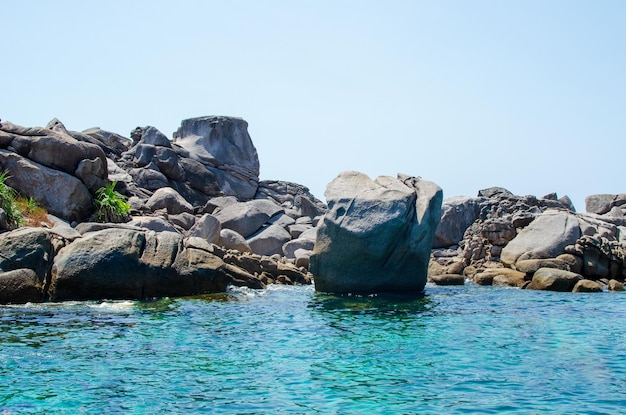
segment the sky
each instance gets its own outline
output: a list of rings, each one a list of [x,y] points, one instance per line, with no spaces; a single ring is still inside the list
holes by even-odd
[[[475,196],[480,189],[500,185],[519,195],[569,194],[578,211],[584,211],[584,197],[595,193],[625,193],[623,160],[626,132],[626,1],[529,0],[415,1],[260,1],[40,1],[2,1],[0,119],[24,126],[44,126],[55,116],[71,130],[81,131],[96,126],[128,136],[134,127],[152,125],[170,137],[184,119],[210,114],[243,117],[259,156],[262,180],[283,180],[304,184],[321,200],[327,184],[343,170],[357,170],[373,177],[403,173],[434,181],[444,190],[444,196]]]

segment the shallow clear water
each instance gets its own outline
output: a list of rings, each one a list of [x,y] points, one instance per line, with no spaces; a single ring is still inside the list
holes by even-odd
[[[338,414],[496,414],[505,413],[616,414],[626,409],[626,293],[579,294],[540,292],[468,285],[463,287],[428,287],[422,299],[342,298],[315,294],[312,288],[276,286],[264,291],[239,290],[228,294],[144,302],[69,303],[0,307],[0,414],[45,413],[85,413]]]

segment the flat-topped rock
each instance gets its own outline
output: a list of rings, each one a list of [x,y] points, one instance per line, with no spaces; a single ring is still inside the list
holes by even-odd
[[[180,127],[175,134],[175,143],[189,153],[189,157],[202,163],[214,174],[224,194],[236,196],[241,200],[250,200],[256,195],[259,179],[259,161],[257,152],[247,131],[248,123],[241,118],[218,116],[207,116],[183,120]]]

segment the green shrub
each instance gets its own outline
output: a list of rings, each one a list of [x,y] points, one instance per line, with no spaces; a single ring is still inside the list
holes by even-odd
[[[6,180],[10,177],[7,171],[0,172],[0,208],[3,209],[7,217],[7,223],[10,228],[17,228],[23,221],[23,216],[20,212],[17,205],[17,192],[12,188],[6,184]]]
[[[115,190],[117,182],[116,181],[105,184],[105,186],[96,191],[96,200],[95,198],[96,211],[95,216],[97,221],[104,222],[117,222],[115,223],[125,222],[129,219],[130,205],[126,202],[127,198]]]

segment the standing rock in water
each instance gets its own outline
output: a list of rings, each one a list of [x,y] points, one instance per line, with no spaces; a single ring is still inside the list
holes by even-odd
[[[429,258],[434,234],[441,217],[442,191],[435,183],[418,178],[401,175],[396,179],[384,175],[373,180],[361,173],[350,171],[342,173],[328,185],[325,195],[328,203],[328,210],[318,231],[314,249],[310,261],[310,269],[314,277],[316,290],[322,292],[347,293],[421,293],[426,283]]]

